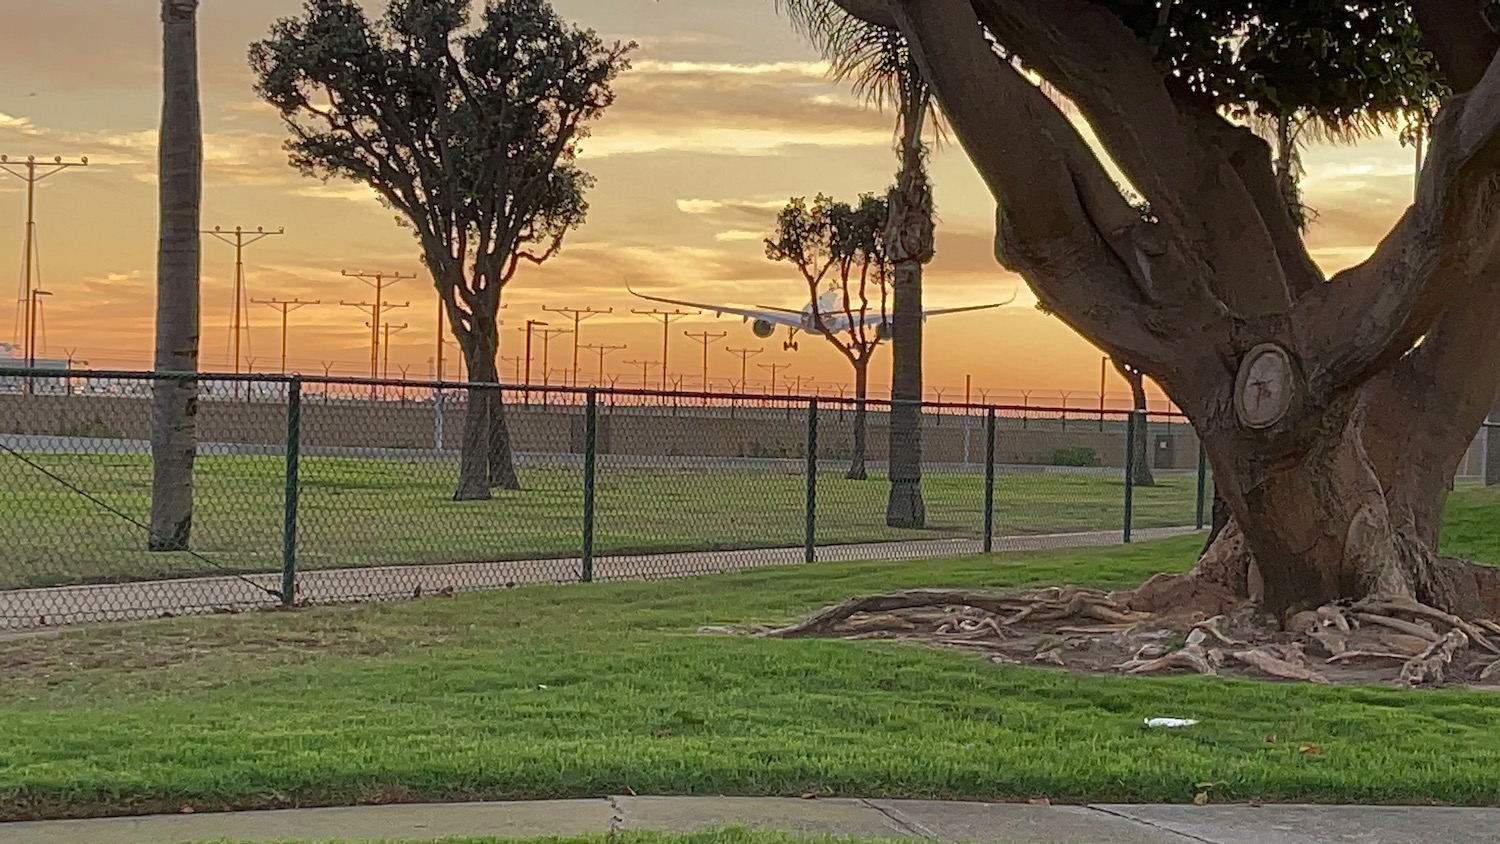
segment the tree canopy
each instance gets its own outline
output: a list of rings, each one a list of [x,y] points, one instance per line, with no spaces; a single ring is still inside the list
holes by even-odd
[[[590,126],[615,99],[611,84],[626,67],[634,44],[605,44],[593,32],[565,24],[545,0],[488,1],[471,27],[470,0],[395,0],[381,19],[371,22],[355,0],[307,0],[303,15],[277,21],[269,38],[253,45],[249,54],[259,94],[278,110],[293,137],[286,143],[293,164],[309,175],[346,178],[368,184],[414,228],[439,284],[455,287],[464,312],[457,324],[472,331],[468,318],[475,309],[493,314],[500,290],[523,260],[539,264],[557,252],[567,231],[580,225],[588,211],[585,193],[593,179],[575,163],[578,149]]]
[[[588,209],[585,193],[594,180],[576,164],[579,147],[593,122],[614,102],[613,82],[626,67],[635,44],[606,44],[593,32],[565,23],[546,0],[486,0],[475,17],[472,0],[392,0],[383,16],[372,22],[355,0],[306,0],[302,15],[277,21],[269,37],[249,49],[259,95],[278,110],[292,137],[285,143],[293,164],[309,176],[346,178],[367,184],[414,230],[452,330],[464,354],[472,381],[497,383],[498,317],[501,293],[523,262],[541,264],[560,251],[566,233],[582,224]],[[488,498],[491,485],[518,488],[499,390],[470,393],[457,498]]]
[[[889,318],[889,262],[884,244],[888,209],[887,201],[872,194],[863,194],[855,205],[819,194],[810,206],[804,198],[793,198],[778,215],[775,235],[765,241],[768,259],[793,264],[807,285],[813,308],[813,318],[829,341],[856,366],[867,360],[887,335]]]

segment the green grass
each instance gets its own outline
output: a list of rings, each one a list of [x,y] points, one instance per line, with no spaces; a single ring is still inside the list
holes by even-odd
[[[1200,538],[1147,545],[945,561],[801,566],[682,581],[543,587],[395,604],[154,622],[0,643],[0,818],[140,812],[421,800],[553,798],[616,794],[845,795],[1010,799],[1044,795],[1055,801],[1187,801],[1200,781],[1220,782],[1215,799],[1500,804],[1500,707],[1492,694],[1461,691],[1422,692],[1183,678],[1082,677],[1044,669],[1000,667],[968,655],[894,643],[771,640],[697,633],[699,626],[785,621],[852,594],[914,586],[1134,585],[1154,572],[1189,566]],[[1142,718],[1171,715],[1202,720],[1188,731],[1146,730]],[[1299,743],[1318,744],[1319,756],[1298,752]]]
[[[523,470],[524,492],[497,491],[493,501],[453,503],[451,466],[393,460],[308,457],[301,465],[298,556],[301,569],[569,557],[580,555],[583,500],[581,470],[562,468]],[[8,454],[0,458],[0,589],[135,580],[232,572],[278,571],[281,567],[285,477],[279,457],[203,457],[197,463],[193,545],[212,565],[187,554],[147,554],[142,530]],[[599,469],[595,547],[600,555],[802,546],[806,481],[797,471],[673,469]],[[931,474],[924,482],[930,526],[921,532],[890,529],[883,524],[888,486],[882,477],[859,482],[825,471],[818,482],[818,541],[825,544],[904,539],[979,538],[983,524],[983,476]],[[995,525],[1001,535],[1121,529],[1124,492],[1122,479],[1076,475],[999,475],[996,484]],[[141,523],[148,519],[151,468],[147,457],[127,455],[29,455],[45,469]],[[1139,527],[1187,526],[1195,519],[1196,478],[1178,475],[1135,491],[1134,522]]]

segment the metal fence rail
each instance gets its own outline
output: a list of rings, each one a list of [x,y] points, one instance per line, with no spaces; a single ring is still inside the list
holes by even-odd
[[[1181,417],[1137,412],[924,403],[920,420],[925,525],[916,529],[887,526],[890,402],[810,397],[640,391],[281,376],[0,370],[0,628],[274,605],[379,599],[526,584],[666,577],[832,559],[905,559],[1060,544],[1102,544],[1203,525],[1212,484],[1197,439]],[[147,552],[152,476],[150,399],[152,383],[188,378],[199,385],[192,538],[188,551]],[[516,489],[501,483],[484,500],[454,500],[471,395],[498,390],[503,399],[509,458],[481,456],[498,467],[514,466]],[[1155,485],[1134,485],[1131,435],[1145,424]],[[854,432],[862,411],[866,430],[864,479],[853,478]]]

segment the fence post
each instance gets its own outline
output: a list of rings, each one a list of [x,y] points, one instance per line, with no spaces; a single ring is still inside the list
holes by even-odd
[[[1198,454],[1196,511],[1196,528],[1201,531],[1205,526],[1205,500],[1207,476],[1207,469],[1206,450],[1200,439]]]
[[[987,554],[993,552],[994,523],[994,509],[996,417],[995,409],[991,407],[987,412],[985,429],[986,433],[983,532],[983,551]]]
[[[1129,414],[1127,420],[1125,455],[1125,483],[1123,529],[1123,541],[1128,544],[1132,539],[1133,497],[1133,476],[1135,469],[1134,435],[1139,423],[1138,415],[1142,413],[1139,409],[1133,409]]]
[[[297,534],[299,503],[300,423],[302,384],[300,377],[294,377],[288,384],[287,425],[285,456],[284,514],[282,555],[283,561],[281,595],[283,606],[291,606],[295,603]]]
[[[597,436],[597,416],[598,390],[590,388],[587,393],[587,401],[585,413],[584,450],[582,581],[586,583],[594,580],[594,543],[596,492]]]
[[[444,391],[440,385],[434,392],[434,450],[439,453],[443,452],[445,438],[444,423],[444,408],[445,396]]]
[[[816,398],[809,398],[808,404],[806,483],[805,539],[804,560],[810,564],[816,561],[816,502],[818,463],[818,402]]]

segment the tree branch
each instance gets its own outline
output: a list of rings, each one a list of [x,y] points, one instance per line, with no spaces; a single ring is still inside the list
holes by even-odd
[[[1271,235],[1243,184],[1223,157],[1204,145],[1167,90],[1162,72],[1154,65],[1149,49],[1114,13],[1089,0],[972,0],[980,18],[1001,43],[1071,99],[1085,115],[1116,162],[1143,193],[1183,253],[1188,270],[1207,280],[1230,309],[1248,317],[1287,311],[1291,299]]]
[[[1496,53],[1500,51],[1500,37],[1490,27],[1483,14],[1484,0],[1413,0],[1411,5],[1425,44],[1434,54],[1449,86],[1459,93],[1466,92],[1479,84]]]
[[[1243,185],[1249,198],[1265,225],[1287,282],[1288,291],[1294,299],[1324,282],[1326,278],[1311,257],[1276,177],[1269,144],[1249,129],[1233,125],[1218,114],[1210,111],[1199,116],[1198,121],[1201,133],[1217,147]]]
[[[1321,371],[1308,374],[1311,388],[1325,390],[1363,381],[1409,351],[1445,310],[1460,300],[1474,280],[1495,272],[1500,227],[1496,172],[1500,172],[1500,63],[1497,59],[1470,93],[1453,96],[1442,108],[1433,127],[1430,156],[1420,178],[1417,200],[1367,261],[1340,274],[1310,294],[1293,315],[1293,331],[1305,359],[1317,361]]]
[[[955,133],[998,201],[997,255],[1004,264],[1022,272],[1050,310],[1115,353],[1156,372],[1175,357],[1166,350],[1180,338],[1168,338],[1167,319],[1140,319],[1133,313],[1146,306],[1196,310],[1204,305],[1200,275],[1177,264],[1164,245],[1150,242],[1155,233],[1125,201],[1100,162],[1056,106],[1015,68],[996,56],[978,23],[969,0],[904,0],[896,9],[899,23]]]

